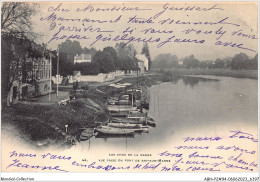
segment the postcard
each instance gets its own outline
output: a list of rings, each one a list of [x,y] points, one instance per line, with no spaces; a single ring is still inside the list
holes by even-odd
[[[234,180],[241,181],[259,181],[258,168],[258,2],[221,2],[217,1],[205,2],[118,2],[32,1],[28,2],[4,1],[1,4],[1,107],[1,172],[5,175],[0,179],[8,180],[11,173],[56,173],[60,174],[77,173],[112,173],[118,174],[123,173],[138,174],[143,173],[156,174],[188,174],[207,173],[199,179],[206,181]],[[220,177],[219,173],[235,173],[238,177]],[[12,180],[32,180],[29,178],[16,178]],[[217,174],[214,178],[206,174]]]

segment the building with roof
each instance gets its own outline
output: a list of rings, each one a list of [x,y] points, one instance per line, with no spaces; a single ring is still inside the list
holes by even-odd
[[[143,61],[138,61],[138,67],[140,70],[141,75],[143,73],[144,73],[145,70],[144,63]]]
[[[74,64],[78,63],[91,62],[91,54],[82,54],[74,56]]]
[[[149,62],[145,55],[143,54],[137,54],[136,57],[138,60],[139,62],[138,62],[138,66],[143,66],[142,65],[140,62],[139,64],[140,61],[143,62],[144,69],[143,67],[144,71],[148,71],[149,67]],[[140,67],[138,68],[142,69]]]

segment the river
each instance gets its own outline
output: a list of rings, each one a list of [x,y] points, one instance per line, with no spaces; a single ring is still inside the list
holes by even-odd
[[[212,130],[216,130],[227,124],[236,126],[239,122],[240,123],[257,128],[257,98],[257,80],[226,77],[208,76],[198,76],[194,77],[180,77],[175,79],[171,82],[162,82],[149,88],[150,102],[150,109],[148,115],[157,121],[157,125],[155,128],[151,128],[148,134],[144,133],[140,135],[136,134],[134,138],[98,138],[92,137],[89,141],[81,142],[82,150],[93,151],[100,149],[113,148],[117,150],[133,150],[137,151],[154,146],[161,146],[168,141],[178,137],[180,133],[184,133],[189,134],[189,131],[199,131],[203,128],[207,128]]]

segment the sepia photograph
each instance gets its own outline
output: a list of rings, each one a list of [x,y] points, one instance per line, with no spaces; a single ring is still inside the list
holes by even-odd
[[[204,173],[188,180],[217,181],[259,181],[258,164],[258,1],[240,2],[236,1],[224,2],[217,1],[205,2],[192,1],[188,2],[166,1],[155,2],[141,1],[136,2],[46,1],[1,1],[1,166],[2,180],[18,180],[35,181],[45,179],[53,180],[53,176],[32,177],[35,173],[85,173],[115,173],[146,174],[148,181],[154,173],[183,175],[181,179],[188,179],[187,175]],[[20,173],[13,178],[11,173]],[[84,178],[74,180],[90,180]],[[212,172],[219,175],[211,176]],[[30,177],[24,174],[31,173]]]

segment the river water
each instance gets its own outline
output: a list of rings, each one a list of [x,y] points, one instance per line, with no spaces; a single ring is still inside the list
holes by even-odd
[[[181,132],[200,131],[201,128],[209,128],[213,129],[218,128],[227,124],[236,126],[237,123],[242,123],[257,129],[257,80],[225,77],[207,76],[197,76],[195,77],[180,77],[175,79],[171,82],[162,82],[149,88],[150,101],[150,109],[148,115],[157,121],[157,125],[155,128],[151,128],[148,134],[144,133],[140,135],[136,134],[134,138],[98,138],[92,137],[89,141],[81,142],[82,150],[94,151],[100,149],[112,148],[120,150],[134,150],[137,152],[145,148],[148,149],[152,146],[160,147],[169,140],[174,140]]]

